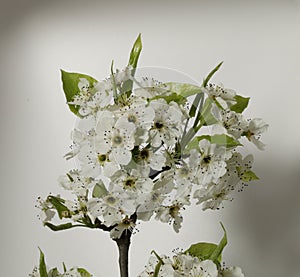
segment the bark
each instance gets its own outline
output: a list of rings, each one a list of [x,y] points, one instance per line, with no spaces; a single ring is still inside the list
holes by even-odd
[[[129,276],[128,271],[128,265],[129,261],[128,257],[130,244],[131,234],[132,234],[129,230],[125,230],[122,234],[120,238],[115,240],[117,244],[119,252],[119,261],[120,277],[127,277]]]

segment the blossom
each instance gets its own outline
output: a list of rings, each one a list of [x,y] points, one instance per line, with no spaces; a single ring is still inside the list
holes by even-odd
[[[123,118],[116,119],[113,113],[109,111],[101,111],[98,115],[98,121],[96,126],[95,147],[96,151],[104,154],[109,152],[109,158],[117,163],[122,165],[126,165],[130,162],[132,155],[130,150],[133,150],[135,138],[134,140],[135,125],[131,122],[129,122]]]
[[[249,141],[251,141],[258,149],[263,150],[265,146],[259,139],[260,139],[262,133],[264,133],[268,128],[268,124],[265,123],[262,119],[258,118],[255,118],[251,120],[248,126],[248,128],[245,132],[245,134]]]
[[[126,216],[110,231],[110,235],[112,239],[115,239],[120,238],[123,232],[128,232],[133,233],[133,231],[136,225],[134,220],[130,218],[127,216]]]
[[[150,131],[150,142],[153,147],[160,147],[164,142],[168,146],[173,146],[176,142],[181,133],[182,125],[182,113],[180,109],[177,104],[178,103],[172,102],[168,103],[163,99],[157,99],[159,100],[154,100],[150,102],[150,106],[154,109],[155,113],[154,123]]]
[[[216,266],[214,262],[210,260],[205,260],[198,263],[196,263],[193,267],[192,269],[187,276],[194,277],[218,277],[218,271]]]
[[[95,184],[95,180],[92,178],[83,176],[80,171],[76,170],[71,170],[65,175],[60,176],[58,180],[59,184],[64,188],[67,190],[71,190],[73,193],[80,197],[83,197],[87,195],[89,188],[93,187]]]
[[[253,161],[253,155],[247,155],[244,159],[240,153],[234,153],[231,158],[226,161],[226,173],[216,182],[212,182],[205,186],[195,190],[194,194],[194,198],[198,199],[197,204],[202,204],[202,210],[210,209],[214,210],[219,208],[224,200],[230,200],[234,199],[230,195],[236,190],[242,190],[245,184],[245,180],[244,175],[251,170]]]
[[[98,218],[107,226],[111,226],[115,224],[117,224],[122,221],[122,201],[123,200],[119,199],[118,194],[114,193],[111,192],[101,198],[90,198],[87,204],[87,208],[89,212],[94,218]]]
[[[183,218],[180,212],[180,211],[183,207],[183,203],[180,202],[176,200],[170,205],[166,206],[160,206],[156,211],[156,219],[166,223],[172,224],[173,228],[176,233],[178,233],[181,227],[182,221],[183,223]]]
[[[224,108],[225,108],[231,105],[235,100],[236,93],[234,90],[226,88],[224,88],[223,84],[215,85],[217,84],[211,84],[211,83],[206,87],[201,89],[211,98],[214,99],[216,99],[220,105]]]
[[[198,171],[196,175],[197,182],[202,185],[206,185],[211,182],[215,182],[222,176],[226,173],[226,160],[231,157],[231,152],[225,148],[226,147],[210,143],[211,142],[205,139],[201,139],[199,143],[200,154],[198,158]]]
[[[221,133],[222,134],[224,133],[232,136],[236,139],[239,139],[247,127],[247,122],[242,115],[242,114],[237,113],[228,109],[221,110],[215,105],[214,105],[211,110],[213,115],[217,120],[219,124],[214,124],[212,130],[212,132],[217,134]]]

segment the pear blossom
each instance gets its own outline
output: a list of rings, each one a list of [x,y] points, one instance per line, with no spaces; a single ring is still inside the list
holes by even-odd
[[[247,126],[247,122],[242,115],[242,114],[237,113],[228,109],[221,110],[215,105],[214,105],[211,110],[213,115],[217,120],[219,124],[217,124],[213,125],[212,132],[214,134],[222,134],[224,133],[232,136],[236,139],[239,139],[244,131],[246,130]]]
[[[265,146],[265,144],[260,141],[261,134],[265,132],[268,128],[268,124],[267,124],[260,118],[253,118],[249,123],[248,128],[245,132],[245,134],[249,141],[251,141],[258,149],[263,150]]]
[[[115,119],[113,113],[109,111],[102,111],[98,116],[98,122],[96,127],[95,148],[99,153],[106,153],[110,152],[109,159],[118,163],[122,165],[126,165],[130,162],[132,155],[130,150],[132,150],[134,146],[134,140],[135,142],[134,134],[136,127],[132,122],[129,122],[123,118]]]
[[[182,119],[183,119],[181,110],[175,102],[170,102],[169,104],[163,99],[157,99],[159,100],[154,100],[150,102],[150,106],[154,109],[155,115],[154,122],[150,132],[151,145],[154,147],[159,147],[164,143],[168,146],[172,146],[175,144],[181,133],[182,127]]]
[[[199,143],[199,147],[200,151],[198,159],[198,170],[196,176],[197,182],[202,185],[206,185],[211,182],[215,182],[222,176],[226,173],[226,160],[230,158],[232,152],[228,150],[227,151],[225,147],[216,145],[217,144],[211,144],[207,139],[202,139]]]
[[[223,84],[220,84],[218,85],[210,83],[207,87],[201,89],[211,98],[217,100],[220,105],[224,108],[228,107],[234,103],[235,101],[236,92],[234,90],[226,88],[224,88]]]

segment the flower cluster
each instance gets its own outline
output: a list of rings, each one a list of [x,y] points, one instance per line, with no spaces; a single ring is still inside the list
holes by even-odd
[[[169,276],[178,277],[182,276],[195,277],[201,276],[202,277],[245,277],[240,267],[219,268],[219,270],[217,266],[212,260],[206,259],[207,260],[202,260],[197,257],[192,256],[188,254],[180,253],[171,257],[164,255],[160,257],[156,256],[151,256],[144,270],[138,277],[144,277],[155,276],[164,277]]]
[[[267,125],[260,119],[246,120],[242,114],[243,110],[247,107],[249,99],[236,94],[236,92],[219,85],[210,84],[207,79],[202,86],[177,83],[162,83],[149,78],[135,79],[132,68],[128,66],[124,70],[113,72],[110,77],[100,82],[86,75],[71,73],[63,72],[64,89],[68,93],[68,82],[72,81],[72,86],[77,85],[78,91],[68,103],[80,118],[78,126],[73,130],[71,151],[66,154],[67,159],[76,158],[80,166],[58,179],[63,188],[72,192],[76,197],[74,201],[65,200],[58,196],[49,196],[45,201],[39,200],[45,224],[49,227],[56,228],[50,222],[56,209],[60,218],[68,218],[90,227],[101,226],[110,231],[112,238],[119,238],[124,230],[133,231],[137,220],[147,221],[153,218],[173,225],[174,230],[178,232],[182,223],[182,211],[196,198],[196,204],[202,204],[203,209],[219,209],[223,201],[232,199],[232,192],[243,188],[246,183],[258,178],[251,170],[253,159],[252,154],[244,157],[237,151],[242,145],[243,137],[252,142],[261,150],[264,146],[260,139],[261,134],[267,129]]]

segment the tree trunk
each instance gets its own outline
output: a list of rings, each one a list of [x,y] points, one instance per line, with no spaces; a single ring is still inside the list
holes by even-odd
[[[127,277],[129,276],[128,271],[128,258],[130,243],[131,234],[132,234],[129,230],[125,230],[122,234],[120,238],[115,240],[117,244],[119,252],[119,262],[120,276],[123,277]]]

